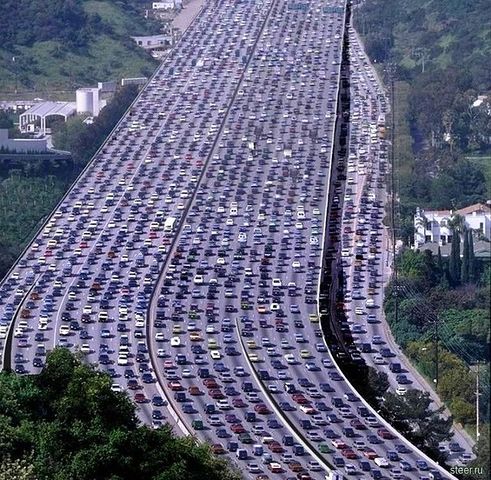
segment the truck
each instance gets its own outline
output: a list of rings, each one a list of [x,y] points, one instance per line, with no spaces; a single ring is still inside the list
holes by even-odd
[[[176,222],[176,218],[174,217],[169,217],[165,220],[164,227],[164,231],[167,232],[173,232],[175,227]]]

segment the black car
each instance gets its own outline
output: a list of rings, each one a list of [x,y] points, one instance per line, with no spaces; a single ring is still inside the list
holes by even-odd
[[[33,360],[33,366],[38,368],[42,368],[44,365],[44,363],[42,359],[38,357],[35,357]]]
[[[16,364],[14,370],[16,374],[23,374],[27,373],[27,372],[23,364]]]

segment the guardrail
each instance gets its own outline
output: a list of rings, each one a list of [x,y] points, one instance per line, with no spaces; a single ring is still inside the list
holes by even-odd
[[[113,128],[104,141],[87,164],[79,174],[57,204],[53,209],[51,215],[46,216],[44,221],[17,259],[0,282],[0,286],[4,284],[26,253],[31,247],[38,236],[44,229],[56,210],[61,206],[77,184],[94,164],[98,155],[105,147],[107,143],[112,137],[133,107],[139,100],[141,96],[151,82],[164,66],[162,62],[155,70],[151,76]],[[191,28],[201,15],[205,7],[203,4],[196,16],[183,33],[176,43],[177,46],[183,41],[187,32]],[[6,342],[16,321],[17,311],[9,323],[7,333]],[[4,370],[4,359],[6,344],[3,347],[0,357],[1,359],[0,370]],[[165,60],[171,54],[172,50],[168,51],[170,52],[161,60]]]
[[[205,174],[206,170],[215,148],[218,143],[221,131],[223,130],[224,126],[239,90],[255,49],[272,11],[276,0],[272,0],[268,12],[261,28],[255,40],[252,52],[246,64],[243,68],[243,71],[234,91],[229,105],[221,122],[219,130],[211,146],[210,150],[198,179],[196,188],[181,215],[181,219],[179,222],[168,249],[168,253],[164,261],[157,280],[156,286],[151,294],[147,311],[146,333],[148,338],[152,339],[152,326],[149,321],[151,314],[151,308],[157,289],[170,257],[170,253],[173,249],[176,243],[184,224],[181,220],[185,218],[191,207],[197,192],[199,186]],[[159,369],[155,368],[155,352],[153,347],[153,343],[150,339],[147,346],[149,351],[153,369],[165,393],[165,382],[162,382],[162,376]],[[177,408],[172,404],[173,400],[166,394],[169,403],[180,420],[182,425],[186,427],[186,421],[184,416],[179,415]]]
[[[327,343],[323,334],[323,342],[329,352],[332,362],[336,369],[350,389],[357,394],[363,404],[370,412],[382,425],[399,439],[403,443],[414,452],[421,456],[425,460],[434,468],[438,470],[441,474],[454,480],[458,480],[454,476],[403,437],[399,432],[374,410],[374,408],[361,396],[348,379],[338,364]],[[331,169],[329,182],[327,188],[327,198],[323,230],[325,236],[327,237],[328,233],[327,228],[328,214],[330,210],[330,193],[332,173]],[[318,314],[320,319],[320,313],[319,309],[320,301],[320,289],[322,274],[322,269],[320,270],[317,297]],[[338,84],[336,100],[336,118],[338,118],[339,112],[339,106],[340,84]],[[332,148],[333,159],[336,154],[334,147],[336,128],[333,129]],[[324,240],[321,252],[321,266],[324,256],[324,248],[327,241]],[[339,78],[341,83],[341,63],[339,69]],[[347,34],[345,30],[343,37]],[[345,18],[345,25],[347,25]]]
[[[306,441],[303,435],[299,431],[299,430],[293,423],[281,410],[277,405],[277,401],[269,391],[264,386],[263,382],[259,377],[253,364],[249,357],[240,331],[238,320],[236,316],[235,320],[237,331],[242,350],[247,363],[262,393],[268,400],[278,418],[281,418],[291,434],[295,436],[297,440],[312,457],[316,458],[318,462],[322,464],[329,473],[335,472],[335,468],[323,457],[320,454],[310,443]]]

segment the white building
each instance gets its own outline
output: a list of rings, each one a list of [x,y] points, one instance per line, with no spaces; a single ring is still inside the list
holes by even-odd
[[[137,43],[137,45],[147,50],[151,50],[156,49],[169,47],[172,43],[172,36],[167,34],[158,34],[160,35],[142,36],[134,36],[130,37]]]
[[[77,113],[88,113],[95,117],[99,115],[101,109],[100,94],[100,90],[97,86],[93,88],[80,88],[76,90],[76,103]]]
[[[457,210],[426,211],[418,208],[414,217],[414,222],[415,236],[414,247],[418,248],[427,243],[435,243],[441,246],[451,242],[453,232],[448,223],[457,215],[462,216],[466,227],[486,238],[491,240],[491,207],[486,204],[479,203]]]
[[[0,129],[0,151],[12,152],[19,153],[40,153],[45,152],[48,150],[46,137],[38,139],[10,139],[8,129]]]
[[[152,2],[152,9],[155,10],[165,10],[177,8],[181,8],[182,6],[182,0],[165,0],[167,1]]]
[[[76,111],[76,102],[56,102],[46,101],[44,102],[37,103],[23,113],[19,117],[19,127],[22,132],[31,131],[35,131],[36,122],[40,122],[40,132],[44,135],[47,129],[46,124],[48,118],[55,117],[61,117],[66,121],[68,117],[75,115]]]

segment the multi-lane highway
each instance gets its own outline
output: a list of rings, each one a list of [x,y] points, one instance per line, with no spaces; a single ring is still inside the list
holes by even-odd
[[[446,474],[396,433],[361,400],[334,363],[322,336],[318,316],[319,275],[325,237],[335,129],[337,119],[343,39],[347,35],[345,2],[228,1],[208,2],[82,175],[1,284],[0,320],[12,334],[11,361],[17,374],[36,373],[43,367],[46,352],[58,345],[83,352],[88,360],[111,374],[114,390],[126,390],[140,407],[140,419],[156,427],[168,421],[182,433],[192,433],[211,443],[216,454],[228,455],[251,478],[323,478],[333,470],[363,478],[441,478]],[[375,90],[365,93],[371,116],[385,113]],[[398,460],[386,458],[389,451],[398,451]],[[352,195],[361,195],[354,182]]]
[[[343,200],[341,254],[345,280],[344,299],[346,323],[344,327],[354,340],[353,358],[361,359],[371,366],[386,373],[392,389],[399,395],[405,395],[409,389],[414,388],[424,391],[428,389],[392,340],[382,310],[384,288],[390,276],[390,269],[393,261],[388,229],[383,226],[382,220],[386,212],[387,197],[385,179],[388,173],[384,118],[386,99],[375,72],[362,48],[356,31],[350,30],[350,76],[353,100],[350,114],[350,152],[347,164],[347,183]],[[456,428],[451,442],[440,445],[442,451],[448,454],[448,462],[466,464],[472,457],[472,441],[462,432]],[[438,402],[435,394],[431,392],[434,399]]]

